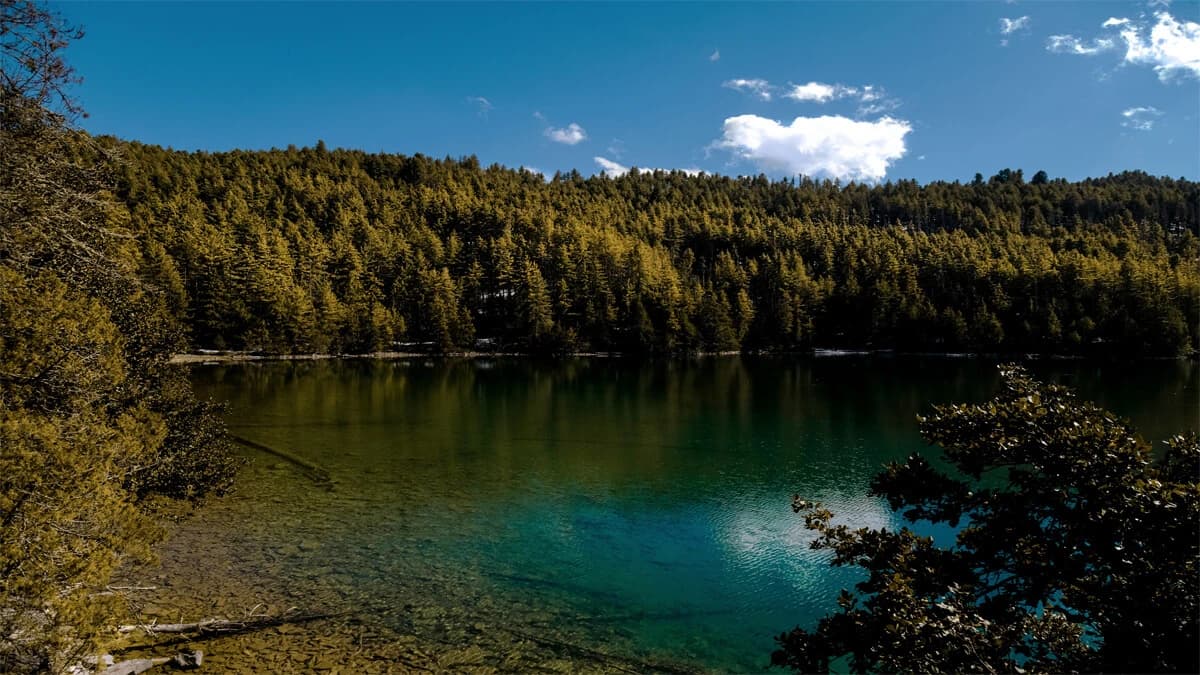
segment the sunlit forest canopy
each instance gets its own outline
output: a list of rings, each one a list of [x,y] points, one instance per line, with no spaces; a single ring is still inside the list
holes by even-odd
[[[177,151],[109,139],[125,160],[119,192],[144,243],[143,272],[164,289],[194,348],[256,349],[277,352],[362,352],[416,345],[448,351],[485,347],[521,351],[607,350],[661,352],[829,348],[1088,354],[1177,355],[1197,348],[1200,191],[1197,183],[1130,172],[1072,183],[1006,169],[968,183],[887,182],[880,185],[636,171],[615,179],[481,166],[473,156],[457,160],[314,148],[217,153]]]

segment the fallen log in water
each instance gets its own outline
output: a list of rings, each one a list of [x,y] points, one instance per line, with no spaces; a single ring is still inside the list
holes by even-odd
[[[197,668],[203,664],[203,651],[182,652],[174,657],[165,657],[133,659],[111,664],[99,673],[99,675],[137,675],[157,666],[170,663],[177,668]]]
[[[301,469],[302,473],[318,484],[331,488],[334,482],[330,473],[322,467],[308,460],[281,449],[276,448],[233,434],[229,434],[230,439],[244,446],[262,451],[288,461]]]
[[[136,675],[159,665],[165,664],[169,662],[170,658],[163,657],[161,658],[155,658],[133,659],[116,663],[100,671],[100,675]]]
[[[125,633],[141,630],[150,633],[226,632],[236,630],[244,630],[250,622],[239,621],[210,619],[192,623],[162,624],[153,623],[149,624],[140,624],[122,625],[118,627],[118,632]]]
[[[175,634],[187,633],[210,634],[225,634],[247,632],[281,625],[301,623],[347,615],[345,612],[340,614],[312,614],[288,616],[263,616],[237,620],[217,619],[207,619],[192,623],[158,624],[159,623],[122,625],[117,627],[118,632],[127,633],[140,630],[152,634],[166,633]]]

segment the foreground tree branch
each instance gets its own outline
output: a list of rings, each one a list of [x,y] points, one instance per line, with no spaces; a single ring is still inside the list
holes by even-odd
[[[856,672],[1195,672],[1200,670],[1200,446],[1195,433],[1171,439],[1158,458],[1129,425],[1064,388],[1036,383],[1022,368],[1003,367],[1004,388],[996,398],[983,404],[942,406],[919,421],[924,438],[941,446],[956,475],[944,475],[919,454],[888,466],[871,487],[910,522],[924,521],[958,528],[956,545],[946,550],[910,529],[890,530],[853,529],[832,523],[833,513],[796,496],[793,506],[819,536],[812,547],[833,552],[833,564],[860,566],[868,578],[839,597],[840,611],[823,618],[812,632],[798,627],[780,636],[772,663],[804,672],[826,672],[839,663]]]

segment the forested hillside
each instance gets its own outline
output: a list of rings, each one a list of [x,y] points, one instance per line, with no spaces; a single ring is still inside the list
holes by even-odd
[[[532,351],[611,350],[642,352],[830,347],[946,351],[1177,355],[1197,348],[1200,304],[1200,184],[1132,172],[1074,183],[1006,170],[968,184],[899,182],[876,185],[634,172],[617,179],[562,174],[549,181],[532,172],[480,166],[473,157],[457,161],[315,148],[223,153],[188,153],[101,138],[125,158],[119,197],[127,203],[133,231],[144,235],[143,273],[167,292],[174,315],[190,332],[192,347],[299,352],[360,352],[391,348],[397,343],[431,343],[434,350],[489,348]]]

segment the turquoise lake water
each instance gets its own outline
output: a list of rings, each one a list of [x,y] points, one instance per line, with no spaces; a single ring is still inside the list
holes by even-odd
[[[544,363],[521,358],[277,363],[196,367],[192,371],[199,393],[229,403],[228,421],[235,434],[297,455],[326,469],[334,479],[332,490],[316,486],[288,463],[253,450],[238,495],[218,510],[231,545],[271,554],[241,556],[228,573],[283,586],[293,595],[318,594],[327,604],[374,608],[379,621],[446,643],[474,639],[470,626],[486,622],[493,650],[515,635],[534,635],[668,669],[749,672],[765,669],[776,633],[812,622],[835,606],[837,591],[858,579],[852,570],[831,569],[790,507],[792,493],[825,502],[843,522],[874,528],[899,524],[882,501],[867,496],[867,484],[883,463],[924,448],[913,419],[931,403],[985,401],[999,386],[994,363],[972,359],[843,356],[826,358],[724,357],[653,361],[589,358]],[[1194,362],[1157,361],[1126,365],[1047,360],[1029,365],[1035,375],[1066,384],[1133,421],[1149,440],[1197,427],[1200,375]]]

